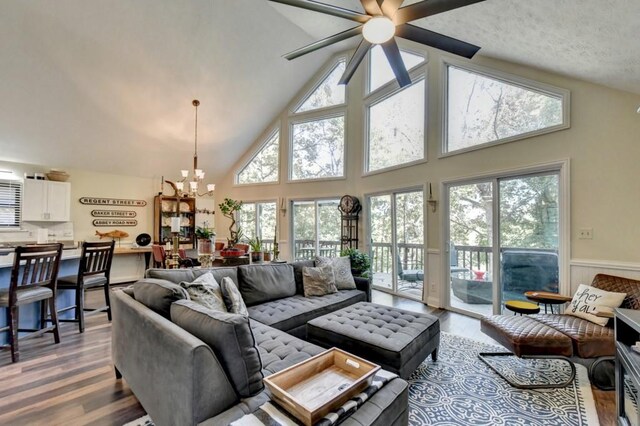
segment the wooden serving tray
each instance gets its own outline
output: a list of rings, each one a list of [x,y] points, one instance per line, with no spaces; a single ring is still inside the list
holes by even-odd
[[[283,370],[264,379],[265,384],[270,390],[274,401],[307,426],[311,426],[319,420],[371,385],[376,372],[381,368],[377,365],[336,348],[332,348],[307,360]]]

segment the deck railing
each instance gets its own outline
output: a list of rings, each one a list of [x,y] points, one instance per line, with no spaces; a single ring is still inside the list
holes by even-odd
[[[332,257],[339,256],[341,248],[340,241],[324,240],[319,240],[319,253],[317,253],[315,240],[294,240],[294,256],[295,260],[312,260],[317,255],[324,257]]]
[[[403,270],[424,270],[424,246],[421,244],[402,243],[398,245],[398,254],[400,266]],[[372,270],[375,272],[392,273],[393,258],[392,257],[392,243],[372,243]]]
[[[492,265],[492,247],[480,246],[457,245],[453,245],[450,252],[451,265],[471,270],[476,270],[491,271]],[[542,252],[557,253],[557,250],[553,249],[523,248],[515,247],[504,247],[500,249],[500,253],[507,251],[519,251]]]

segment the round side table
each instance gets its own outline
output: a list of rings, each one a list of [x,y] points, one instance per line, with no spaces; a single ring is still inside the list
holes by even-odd
[[[525,297],[530,300],[539,304],[543,304],[545,309],[545,313],[547,313],[547,306],[550,308],[551,314],[554,314],[553,305],[562,305],[572,300],[572,297],[560,295],[556,293],[541,291],[528,291],[524,293]],[[557,310],[560,311],[560,306]]]
[[[529,302],[516,300],[510,300],[505,302],[505,308],[509,310],[514,312],[514,315],[519,314],[521,315],[526,314],[536,314],[540,312],[540,308],[537,304]]]

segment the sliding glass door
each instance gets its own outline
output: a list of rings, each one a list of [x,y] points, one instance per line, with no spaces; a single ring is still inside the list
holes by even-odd
[[[526,300],[524,293],[529,290],[559,292],[559,282],[560,174],[558,170],[543,173],[455,183],[446,186],[448,226],[448,284],[448,305],[451,309],[478,315],[485,315],[502,312],[505,300]]]
[[[312,260],[315,256],[332,257],[339,256],[340,250],[340,237],[341,217],[338,209],[339,199],[325,199],[323,200],[307,200],[293,201],[292,205],[293,215],[292,227],[293,241],[293,256],[295,260]]]
[[[373,286],[381,290],[390,292],[406,297],[422,300],[425,271],[424,236],[424,200],[423,189],[418,190],[409,190],[375,195],[367,197],[369,212],[369,220],[368,224],[372,262],[373,280]]]

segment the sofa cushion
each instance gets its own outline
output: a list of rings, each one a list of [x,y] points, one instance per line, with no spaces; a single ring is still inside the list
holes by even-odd
[[[224,277],[222,280],[220,285],[222,293],[223,298],[228,311],[232,313],[248,316],[248,311],[241,294],[232,279],[228,277]]]
[[[180,286],[186,290],[190,297],[190,300],[203,306],[209,309],[225,312],[229,311],[228,310],[225,304],[220,286],[211,273],[207,272],[191,282],[181,282]]]
[[[628,278],[603,274],[597,274],[594,278],[591,285],[594,287],[607,291],[626,293],[625,299],[620,307],[626,309],[640,310],[640,280],[636,280]]]
[[[358,302],[366,300],[366,294],[359,290],[342,290],[335,293],[318,297],[311,297],[307,298],[301,295],[297,295],[283,299],[269,302],[254,306],[248,308],[250,318],[254,319],[277,329],[287,331],[305,324],[310,320]]]
[[[335,283],[335,277],[333,269],[329,263],[319,267],[307,267],[303,268],[304,297],[319,296],[323,296],[329,294],[336,293],[337,289]]]
[[[583,358],[590,358],[604,356],[611,356],[615,355],[615,345],[614,332],[613,328],[600,326],[584,319],[568,315],[563,315],[540,314],[528,316],[531,318],[558,331],[571,338],[573,346],[574,355]]]
[[[250,397],[262,391],[264,387],[261,361],[248,318],[241,315],[210,310],[192,301],[180,301],[173,304],[171,308],[171,320],[176,324],[203,341],[210,346],[220,361],[236,391],[242,397]]]
[[[303,271],[304,267],[314,267],[316,263],[312,260],[304,260],[300,261],[292,262],[291,265],[294,270],[294,275],[296,286],[296,294],[304,294],[303,275]]]
[[[145,277],[150,278],[155,278],[167,280],[177,284],[181,282],[192,282],[198,277],[206,273],[211,272],[218,283],[221,283],[223,277],[228,276],[237,284],[238,282],[237,267],[218,267],[216,268],[210,268],[196,269],[192,268],[180,269],[162,269],[156,268],[148,269],[145,274]]]
[[[194,269],[194,276],[197,277],[203,274],[208,273],[212,273],[217,282],[221,283],[224,277],[228,277],[238,286],[238,273],[236,267],[216,267],[214,268]]]
[[[322,352],[324,349],[259,322],[251,320],[251,326],[260,355],[263,367],[263,373],[265,377],[271,374],[275,373]]]
[[[292,296],[296,293],[296,289],[292,266],[287,264],[271,264],[267,265],[244,265],[238,267],[239,289],[247,306],[250,306],[274,300]]]
[[[139,302],[166,318],[170,318],[170,310],[171,304],[178,300],[189,299],[189,296],[185,289],[170,281],[160,279],[146,278],[134,283],[133,288],[134,298]]]
[[[330,258],[317,256],[315,262],[317,266],[322,266],[327,264],[331,265],[334,272],[336,286],[338,290],[356,289],[356,285],[351,270],[351,258],[348,256]]]

